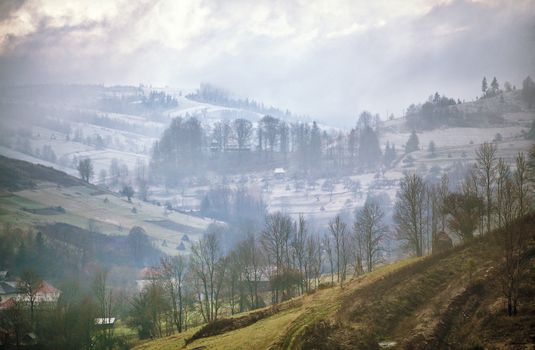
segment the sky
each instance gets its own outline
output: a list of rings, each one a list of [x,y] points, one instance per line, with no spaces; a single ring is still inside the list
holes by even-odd
[[[474,99],[480,92],[481,78],[496,76],[501,83],[509,81],[518,87],[528,74],[535,77],[535,0],[494,0],[482,1],[454,0],[348,1],[342,0],[256,1],[174,0],[144,1],[116,0],[32,0],[22,1],[0,0],[0,84],[74,83],[79,84],[140,84],[193,90],[202,82],[208,82],[232,92],[237,97],[248,97],[335,125],[352,125],[361,111],[366,110],[385,116],[392,113],[399,117],[411,103],[422,102],[435,92],[466,100]]]

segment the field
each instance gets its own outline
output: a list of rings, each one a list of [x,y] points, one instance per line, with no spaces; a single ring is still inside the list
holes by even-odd
[[[211,221],[173,211],[167,212],[164,208],[151,204],[135,200],[131,203],[111,192],[103,191],[87,186],[74,186],[66,187],[46,182],[39,182],[35,188],[18,191],[12,193],[6,192],[0,196],[0,220],[23,228],[51,223],[65,223],[87,229],[91,218],[97,226],[100,232],[110,235],[126,235],[133,226],[142,226],[151,238],[154,246],[167,253],[174,254],[178,253],[176,249],[185,233],[193,242],[198,239]],[[50,211],[42,211],[46,208],[61,207],[64,212],[58,212],[51,215]],[[189,243],[184,242],[187,248]]]
[[[407,127],[404,118],[382,121],[379,127],[380,146],[384,149],[387,142],[396,146],[397,158],[390,169],[382,169],[380,173],[364,173],[347,175],[344,180],[358,181],[361,185],[359,193],[353,193],[343,185],[343,179],[329,179],[322,177],[316,179],[317,186],[298,185],[292,176],[296,169],[288,169],[286,179],[278,180],[273,178],[272,170],[251,172],[247,174],[249,178],[248,187],[261,194],[271,212],[282,210],[294,216],[301,214],[320,225],[324,223],[341,211],[351,212],[363,203],[369,193],[386,197],[391,204],[395,199],[397,183],[405,171],[417,171],[424,175],[432,172],[437,179],[441,174],[450,172],[453,165],[461,163],[466,164],[473,162],[476,150],[481,143],[493,141],[498,133],[502,140],[497,142],[500,156],[510,160],[520,151],[526,151],[531,143],[523,138],[535,117],[534,111],[525,110],[518,92],[503,93],[503,100],[497,97],[463,103],[456,106],[460,111],[474,113],[483,117],[482,124],[471,127],[442,127],[418,132],[420,150],[410,154],[413,162],[406,162],[403,148],[411,132]],[[0,147],[0,154],[54,167],[77,177],[76,160],[88,156],[93,160],[95,176],[91,180],[96,183],[100,181],[99,174],[102,170],[108,171],[113,158],[128,166],[129,174],[122,180],[134,183],[135,170],[139,162],[149,164],[151,147],[173,117],[180,116],[196,115],[204,125],[211,125],[218,120],[245,117],[255,122],[262,116],[258,113],[238,108],[232,108],[193,101],[183,96],[184,92],[176,89],[162,89],[177,98],[178,106],[165,111],[161,116],[155,119],[148,115],[136,115],[116,113],[105,113],[96,109],[84,109],[85,112],[103,116],[130,126],[128,130],[97,125],[91,119],[85,122],[64,120],[70,124],[71,134],[78,130],[82,131],[83,139],[97,135],[109,141],[105,149],[101,149],[57,131],[34,125],[28,138],[30,150],[39,149],[49,144],[55,152],[58,160],[54,164],[20,150],[20,137],[13,137],[23,125],[18,123],[16,118],[2,126],[12,131]],[[160,184],[150,187],[150,198],[161,203],[169,202],[183,210],[198,210],[202,195],[210,186],[223,183],[223,176],[207,172],[208,185],[179,188],[164,188]],[[334,181],[333,192],[321,190],[325,181]],[[491,123],[484,120],[485,113],[499,116],[499,121]],[[432,140],[436,145],[435,157],[430,157],[427,147]],[[227,176],[225,180],[237,184],[240,176]],[[269,186],[264,186],[263,179],[268,179]],[[325,126],[326,130],[333,130],[331,126]],[[161,237],[170,237],[167,233]]]

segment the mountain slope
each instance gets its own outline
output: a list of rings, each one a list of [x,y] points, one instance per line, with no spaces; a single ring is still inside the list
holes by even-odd
[[[507,317],[499,282],[500,278],[501,251],[496,242],[497,232],[458,246],[444,253],[423,258],[408,260],[384,266],[371,273],[352,280],[342,288],[336,287],[321,290],[291,301],[292,306],[247,326],[217,335],[185,343],[198,329],[191,330],[182,334],[142,344],[136,349],[251,349],[368,349],[389,348],[414,349],[483,348],[528,348],[535,338],[535,285],[535,216],[531,215],[519,221],[514,228],[524,232],[529,241],[524,257],[524,262],[530,266],[521,286],[519,316]]]
[[[12,224],[23,229],[53,225],[59,223],[71,225],[86,230],[89,225],[96,226],[99,232],[106,235],[119,236],[126,235],[133,226],[140,226],[144,228],[155,247],[169,254],[176,254],[178,246],[183,242],[187,250],[189,243],[183,240],[186,234],[193,242],[199,238],[210,223],[208,220],[173,211],[170,212],[159,206],[135,200],[130,202],[114,193],[84,182],[76,178],[51,168],[0,156],[0,222]]]

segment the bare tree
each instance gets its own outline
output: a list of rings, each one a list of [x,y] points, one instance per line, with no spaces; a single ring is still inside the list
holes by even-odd
[[[93,281],[93,294],[97,303],[98,313],[98,317],[104,319],[105,322],[109,321],[113,315],[113,295],[112,290],[107,287],[107,281],[108,273],[104,270],[98,270]],[[114,327],[102,327],[99,332],[97,339],[101,348],[110,350],[113,349],[115,341],[114,336]]]
[[[316,288],[319,283],[319,279],[321,275],[322,257],[321,246],[319,237],[316,235],[308,235],[306,242],[306,259],[305,257],[306,264],[305,272],[306,284],[306,289],[310,291],[312,282],[314,279],[316,282]]]
[[[471,239],[478,225],[479,219],[479,212],[482,205],[482,200],[473,193],[467,191],[463,193],[452,193],[446,198],[446,202],[447,213],[449,214],[448,225],[449,229],[455,233],[460,239],[465,240]]]
[[[263,130],[263,134],[266,136],[264,142],[268,142],[270,151],[273,152],[277,140],[279,121],[279,119],[273,117],[266,114],[260,121],[261,126]]]
[[[327,255],[327,258],[329,262],[331,278],[331,284],[334,284],[334,258],[333,245],[329,236],[324,236],[323,241],[323,246]]]
[[[487,235],[491,230],[492,201],[493,193],[493,188],[496,177],[496,156],[497,146],[492,143],[483,143],[476,152],[477,169],[485,190],[486,206],[486,215]]]
[[[445,201],[449,193],[449,179],[447,174],[442,174],[441,180],[436,189],[438,200],[438,204],[439,206],[438,211],[440,219],[441,226],[441,230],[445,232],[446,220],[445,205]]]
[[[228,303],[230,307],[231,313],[233,315],[237,312],[243,312],[245,309],[245,299],[242,265],[239,258],[239,253],[237,249],[235,249],[226,256],[227,264],[227,269],[224,284],[225,293],[228,298]]]
[[[253,128],[252,124],[249,120],[243,119],[235,119],[233,122],[233,126],[234,132],[238,146],[239,151],[243,150],[245,146],[249,143],[252,133]]]
[[[275,269],[273,278],[278,280],[288,266],[289,259],[288,252],[288,248],[292,230],[292,221],[290,217],[279,212],[268,215],[266,219],[265,229],[262,233],[261,240],[263,246],[268,256],[268,261],[273,264]],[[279,302],[279,289],[274,287],[274,298],[275,302]]]
[[[36,303],[38,302],[37,297],[37,293],[38,289],[42,282],[41,278],[34,270],[28,270],[23,272],[20,279],[18,283],[18,287],[21,292],[24,296],[24,301],[28,304],[30,312],[30,322],[33,326],[34,322],[34,314]]]
[[[507,300],[507,311],[509,316],[517,315],[517,307],[519,295],[519,289],[526,266],[525,261],[523,261],[523,254],[526,243],[524,230],[513,223],[517,216],[516,210],[518,209],[518,205],[515,185],[512,179],[507,179],[504,184],[502,195],[503,207],[503,221],[504,225],[503,229],[497,230],[496,235],[502,249],[504,262],[501,278],[502,291]]]
[[[394,221],[396,222],[396,230],[399,238],[407,243],[408,247],[418,256],[423,256],[424,240],[423,234],[424,216],[424,200],[426,188],[422,178],[415,174],[408,174],[401,180],[400,187],[397,196],[397,201],[395,205]]]
[[[345,279],[345,272],[347,264],[347,258],[344,253],[345,253],[347,227],[338,214],[335,218],[330,221],[328,225],[329,231],[333,239],[334,247],[334,251],[336,255],[337,282],[342,284]]]
[[[164,287],[169,295],[173,314],[173,322],[178,332],[182,332],[184,321],[184,305],[183,301],[184,285],[187,269],[187,261],[184,256],[180,255],[176,256],[168,256],[161,258],[160,264],[161,268],[161,273],[164,280]]]
[[[94,172],[92,163],[90,158],[86,158],[79,161],[77,169],[82,180],[86,182],[89,182]]]
[[[202,289],[198,291],[199,301],[203,317],[206,322],[210,322],[217,319],[220,306],[221,289],[226,268],[226,260],[224,258],[217,233],[209,230],[198,243],[193,245],[190,264],[192,272],[200,283],[199,285]]]
[[[372,271],[374,266],[380,261],[381,243],[388,231],[388,227],[384,223],[384,213],[377,203],[367,199],[363,208],[356,213],[356,219],[354,225],[355,234],[359,237],[358,241],[362,242],[363,251],[368,272]]]
[[[516,169],[513,175],[516,193],[518,200],[518,216],[520,217],[524,216],[529,207],[528,176],[528,168],[526,160],[524,153],[520,152],[517,156],[515,160]]]
[[[498,219],[498,227],[501,228],[503,219],[503,203],[504,191],[505,183],[510,180],[511,174],[510,168],[503,158],[499,158],[497,162],[496,169],[496,201],[495,206]]]
[[[259,298],[258,285],[262,276],[263,258],[256,236],[253,234],[249,234],[245,240],[239,244],[238,249],[239,255],[246,284],[248,288],[251,308],[255,309],[260,307]]]
[[[291,244],[297,267],[300,274],[305,277],[305,278],[300,285],[301,293],[303,293],[303,289],[305,288],[306,278],[307,263],[306,258],[306,244],[308,233],[305,220],[303,215],[300,215],[298,221],[297,228],[292,238]]]

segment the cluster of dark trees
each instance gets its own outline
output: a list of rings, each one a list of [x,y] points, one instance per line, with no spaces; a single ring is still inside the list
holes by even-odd
[[[422,104],[411,104],[408,108],[406,113],[407,123],[408,127],[419,130],[431,129],[445,125],[450,126],[467,126],[472,125],[479,120],[477,113],[467,114],[460,111],[456,105],[461,103],[461,101],[441,95],[437,92],[429,97],[428,101]],[[502,93],[515,90],[517,89],[508,82],[504,82],[503,90],[495,76],[489,84],[486,77],[484,77],[481,84],[482,98],[489,98],[501,96],[501,101],[504,101]],[[523,81],[522,92],[522,98],[530,109],[535,105],[535,84],[529,76]],[[491,112],[486,118],[497,118]]]
[[[99,99],[99,108],[104,111],[113,113],[134,114],[143,114],[160,110],[165,110],[174,108],[178,106],[178,101],[173,97],[163,92],[151,91],[147,96],[141,88],[137,88],[133,93],[127,94],[122,93],[117,95],[113,94],[109,94],[105,95]]]
[[[267,206],[260,195],[256,195],[244,187],[240,187],[234,190],[227,186],[217,186],[209,190],[204,196],[201,201],[200,210],[201,215],[230,223],[242,227],[258,227],[264,221]]]
[[[528,108],[533,108],[535,105],[535,84],[530,76],[529,76],[523,81],[522,88],[522,97],[528,106]]]
[[[531,198],[528,189],[528,180],[530,175],[529,164],[522,152],[517,155],[513,170],[505,160],[497,157],[497,146],[491,143],[483,143],[476,153],[476,163],[468,172],[464,180],[451,193],[448,177],[444,176],[438,184],[428,184],[417,174],[407,174],[401,181],[396,203],[394,217],[398,238],[406,243],[405,247],[418,256],[432,252],[436,239],[436,234],[441,231],[449,231],[462,241],[471,240],[476,233],[488,235],[496,229],[496,238],[502,251],[505,264],[503,268],[502,281],[503,290],[508,302],[508,313],[512,315],[517,313],[518,291],[523,272],[526,268],[522,255],[526,242],[521,233],[511,229],[515,221],[525,215],[529,210]],[[530,153],[535,153],[534,147]]]
[[[275,117],[288,120],[295,119],[302,119],[300,116],[294,115],[288,110],[284,111],[274,107],[265,105],[254,100],[244,99],[233,99],[227,91],[207,83],[202,83],[199,88],[195,93],[189,94],[186,97],[192,100],[214,104],[228,107],[241,108],[251,111],[263,114],[271,115]]]
[[[489,87],[486,77],[483,77],[481,88],[482,92],[483,93],[482,98],[487,98],[494,97],[500,94],[502,91],[500,88],[500,86],[496,77],[493,78]],[[510,91],[510,87],[506,87],[506,89]]]
[[[462,121],[462,114],[455,105],[461,102],[448,97],[439,95],[438,92],[428,98],[430,99],[421,105],[410,105],[406,111],[407,124],[410,128],[417,129],[432,129],[442,125],[458,126]]]
[[[343,172],[351,172],[357,169],[377,169],[384,161],[377,134],[379,117],[364,111],[360,116],[356,126],[347,133],[336,131],[321,130],[316,121],[310,124],[297,122],[289,124],[284,121],[268,115],[262,118],[256,126],[250,121],[245,119],[218,122],[213,127],[203,126],[196,117],[176,117],[164,132],[160,140],[154,144],[151,165],[152,174],[154,179],[171,185],[175,184],[185,177],[197,175],[207,170],[215,170],[222,173],[283,167],[302,174],[326,175]],[[396,151],[389,153],[390,162]]]

